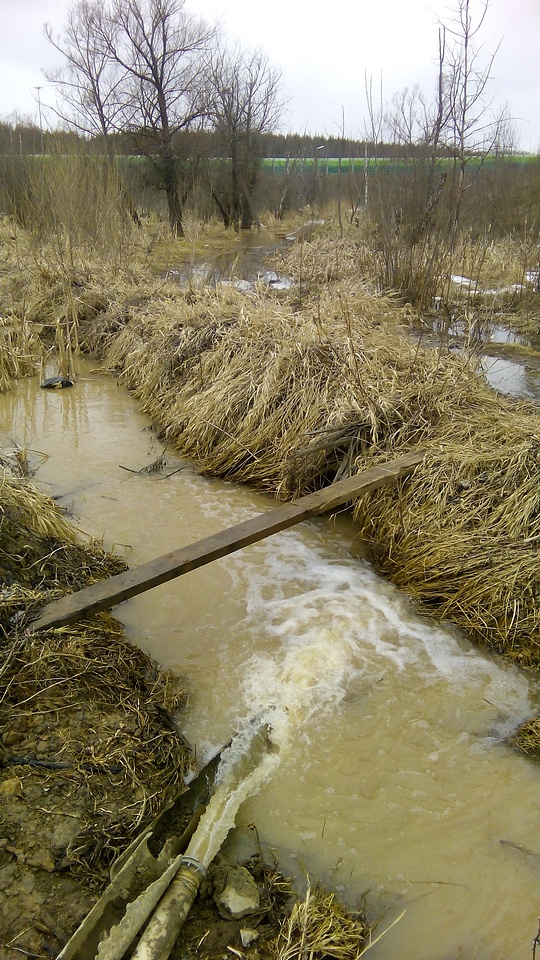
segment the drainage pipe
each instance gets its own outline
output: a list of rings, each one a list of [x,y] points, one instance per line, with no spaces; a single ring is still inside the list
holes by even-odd
[[[184,857],[178,870],[155,910],[132,956],[132,960],[167,960],[194,901],[202,881],[206,875],[206,868],[201,862],[189,857]]]

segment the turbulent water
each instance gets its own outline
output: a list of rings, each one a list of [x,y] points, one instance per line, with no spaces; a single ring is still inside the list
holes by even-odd
[[[540,903],[539,773],[534,765],[505,746],[504,737],[535,709],[536,689],[520,672],[477,651],[460,635],[419,616],[408,599],[348,553],[354,531],[345,517],[307,522],[123,604],[115,609],[132,639],[164,665],[188,676],[192,692],[184,732],[196,748],[201,763],[237,731],[242,732],[221,773],[224,786],[193,854],[210,860],[237,814],[237,823],[256,823],[264,848],[277,854],[286,869],[333,884],[350,904],[357,904],[366,890],[373,913],[385,912],[381,928],[406,913],[370,952],[373,957],[407,960],[517,960],[530,955]],[[124,390],[84,365],[74,388],[48,392],[25,380],[0,400],[0,428],[4,440],[26,445],[38,479],[76,516],[81,526],[124,554],[130,563],[140,563],[272,508],[269,499],[222,482],[201,479],[188,464],[170,455],[165,472],[137,472],[153,463],[162,450],[149,425]],[[252,717],[266,733],[254,753],[244,749],[253,730]],[[246,755],[249,769],[237,772]]]

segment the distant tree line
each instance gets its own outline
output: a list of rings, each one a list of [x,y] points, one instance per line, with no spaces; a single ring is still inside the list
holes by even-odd
[[[130,197],[136,168],[141,182],[164,195],[172,233],[182,235],[186,203],[204,196],[205,212],[218,212],[226,226],[245,229],[259,222],[258,211],[265,201],[261,160],[282,157],[288,162],[279,169],[283,181],[271,203],[278,217],[291,205],[319,205],[331,197],[324,180],[326,158],[365,160],[364,178],[340,178],[339,193],[346,192],[353,217],[359,206],[378,208],[381,223],[392,243],[396,233],[395,222],[407,226],[409,241],[417,246],[439,226],[454,243],[464,204],[488,156],[503,160],[513,149],[511,125],[503,112],[492,120],[485,94],[494,58],[483,67],[476,39],[487,10],[487,0],[479,0],[480,18],[473,22],[471,0],[459,0],[450,25],[440,24],[437,84],[433,98],[426,98],[417,86],[394,95],[389,105],[376,98],[371,81],[365,80],[368,115],[361,139],[279,132],[286,105],[279,73],[260,50],[249,50],[228,43],[218,28],[188,11],[184,0],[77,0],[70,10],[63,34],[56,38],[46,26],[47,38],[62,56],[63,66],[46,76],[58,89],[53,132],[22,121],[0,122],[0,155],[65,154],[75,151],[101,157],[115,176],[124,178],[125,197],[136,220],[136,201]],[[392,185],[380,160],[410,160],[402,179]],[[368,189],[368,172],[385,176],[384,188]],[[125,156],[143,158],[143,165],[118,162]],[[440,158],[448,164],[441,173]]]
[[[259,159],[270,159],[308,160],[329,158],[347,160],[421,158],[426,152],[424,145],[385,141],[375,143],[365,139],[340,138],[332,136],[307,134],[267,132],[259,136]],[[32,120],[16,119],[0,120],[0,155],[40,155],[43,146],[46,153],[68,153],[72,150],[103,156],[110,148],[114,156],[144,156],[144,152],[139,146],[137,137],[128,131],[110,134],[106,140],[99,135],[87,136],[76,130],[64,129],[60,126],[53,129],[41,130]],[[184,156],[226,159],[229,154],[229,148],[220,134],[211,130],[199,129],[178,132],[175,138],[179,154]],[[439,153],[441,157],[448,155],[441,149]]]
[[[135,136],[129,131],[109,134],[106,141],[100,135],[87,136],[76,130],[66,129],[59,126],[53,129],[41,130],[31,119],[0,119],[0,155],[39,155],[44,147],[46,153],[69,152],[74,149],[90,154],[101,155],[111,148],[115,156],[145,155]],[[319,158],[347,159],[395,159],[420,157],[425,154],[425,148],[420,144],[403,144],[399,142],[371,142],[366,139],[341,138],[332,136],[307,134],[266,132],[259,135],[259,159],[284,159],[295,160]],[[175,138],[180,154],[195,157],[199,154],[208,158],[226,159],[228,155],[228,146],[217,132],[206,129],[180,131]],[[445,152],[441,150],[439,155],[446,156]]]

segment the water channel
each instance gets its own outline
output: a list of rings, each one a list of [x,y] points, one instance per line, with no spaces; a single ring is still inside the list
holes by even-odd
[[[355,906],[366,890],[371,910],[386,911],[381,928],[406,913],[370,952],[374,960],[519,960],[529,957],[540,908],[540,859],[502,841],[540,851],[539,768],[504,745],[505,736],[536,709],[537,687],[517,670],[474,649],[465,638],[418,615],[409,600],[348,552],[355,531],[346,516],[305,523],[116,607],[130,638],[164,666],[187,676],[192,694],[183,732],[196,747],[200,764],[255,715],[272,715],[280,761],[270,765],[271,775],[240,808],[237,823],[256,823],[264,848],[275,853],[285,870],[323,880]],[[84,361],[73,389],[41,391],[36,380],[22,380],[0,400],[0,435],[6,446],[15,441],[26,447],[38,480],[88,533],[102,538],[135,565],[273,507],[268,498],[220,481],[201,478],[190,464],[168,452],[165,472],[140,474],[163,450],[148,422],[125,389]]]

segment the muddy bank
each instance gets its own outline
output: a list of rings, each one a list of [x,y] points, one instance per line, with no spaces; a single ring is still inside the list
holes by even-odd
[[[16,458],[2,458],[0,480],[0,644],[1,648],[0,759],[0,884],[3,902],[0,936],[7,958],[24,949],[31,955],[54,955],[94,900],[107,877],[110,863],[139,829],[142,822],[179,788],[193,759],[179,731],[187,695],[183,681],[159,673],[151,660],[124,639],[121,625],[107,614],[82,623],[72,629],[35,634],[27,630],[32,613],[48,600],[123,570],[123,562],[103,551],[97,543],[84,542],[54,504],[25,478]]]
[[[0,890],[3,905],[0,922],[0,956],[6,960],[19,956],[57,956],[107,887],[110,868],[134,838],[185,788],[184,781],[197,759],[181,733],[189,692],[185,681],[157,669],[155,662],[125,639],[121,624],[108,615],[97,615],[72,627],[34,634],[30,628],[32,614],[48,600],[120,571],[125,565],[92,542],[84,541],[51,500],[25,478],[20,457],[3,455],[0,483],[0,646],[2,651],[0,717]],[[345,914],[333,897],[321,890],[311,891],[310,905],[297,914],[299,902],[289,882],[263,858],[254,827],[239,852],[237,834],[213,862],[172,957],[193,956],[216,958],[231,949],[258,958],[276,958],[282,941],[290,950],[306,940],[316,946],[320,939],[319,923],[324,922],[325,936],[340,945],[343,957],[355,955],[370,933],[363,919]],[[239,879],[250,891],[250,905],[237,916],[224,907],[226,893]],[[201,815],[191,806],[185,808],[186,823],[181,827],[166,814],[160,844],[187,829]],[[73,956],[82,956],[82,944]]]

